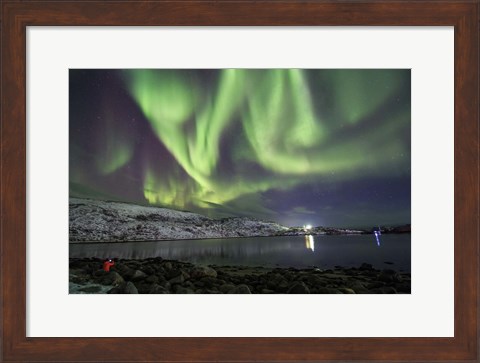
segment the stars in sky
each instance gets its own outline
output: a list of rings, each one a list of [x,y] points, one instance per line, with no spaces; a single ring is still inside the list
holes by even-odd
[[[245,215],[276,221],[288,225],[305,225],[305,218],[315,225],[351,226],[404,223],[410,223],[410,70],[316,70],[282,69],[251,70],[241,69],[206,70],[74,70],[70,71],[70,195],[107,199],[114,199],[193,211],[214,217]]]

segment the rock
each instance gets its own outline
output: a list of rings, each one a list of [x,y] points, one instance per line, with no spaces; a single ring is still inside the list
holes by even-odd
[[[133,275],[135,271],[135,270],[127,266],[126,264],[122,263],[117,263],[112,267],[113,271],[119,272],[118,273],[126,280],[130,280]]]
[[[127,294],[138,294],[138,291],[136,287],[133,283],[129,281],[126,285],[125,288],[124,293]]]
[[[135,284],[135,285],[137,289],[139,294],[148,294],[150,290],[151,286],[151,284],[145,282],[145,280],[143,280],[136,283]]]
[[[274,274],[269,274],[265,275],[267,279],[266,284],[268,289],[272,290],[276,290],[280,288],[281,290],[285,290],[288,286],[288,281],[282,275],[277,273],[272,273]]]
[[[384,283],[383,283],[379,281],[374,281],[374,282],[367,284],[366,287],[369,291],[370,290],[382,287],[384,286]]]
[[[212,277],[203,277],[200,281],[205,287],[210,288],[218,284],[218,280]]]
[[[172,265],[171,262],[167,262],[164,264],[164,268],[167,270],[168,270],[172,269]]]
[[[385,286],[379,289],[383,292],[381,293],[388,294],[397,294],[397,292],[395,288],[389,286]]]
[[[394,282],[399,283],[403,281],[403,279],[401,275],[397,273],[393,276]]]
[[[92,285],[94,286],[89,286],[81,288],[77,291],[79,291],[87,293],[96,293],[100,291],[101,289],[101,287],[97,285]]]
[[[402,293],[406,293],[410,294],[411,292],[411,287],[410,283],[403,283],[399,285],[396,285],[396,287],[395,287],[398,292]]]
[[[182,269],[172,269],[167,275],[169,279],[171,279],[180,275],[182,275],[185,281],[186,280],[190,278],[190,277],[189,273]]]
[[[348,288],[339,288],[338,290],[343,293],[346,294],[353,294],[357,293],[352,289]]]
[[[356,294],[365,294],[369,293],[369,290],[366,288],[362,286],[358,285],[355,286],[351,288]]]
[[[147,275],[151,275],[155,274],[156,270],[152,267],[148,266],[144,268],[143,267],[143,272]]]
[[[70,282],[75,283],[80,285],[84,285],[89,283],[90,279],[89,276],[80,276],[72,275],[70,274],[69,278]]]
[[[159,282],[158,284],[166,289],[167,291],[170,290],[171,286],[170,282],[166,281],[164,282]]]
[[[309,294],[310,292],[308,287],[302,282],[296,282],[291,285],[290,286],[287,292],[289,294]]]
[[[382,274],[389,275],[395,275],[396,273],[396,271],[389,269],[385,269],[381,271]]]
[[[150,294],[167,294],[169,293],[167,289],[166,289],[162,286],[159,285],[155,283],[153,284],[152,284],[148,292]]]
[[[148,276],[145,280],[145,282],[152,283],[156,283],[160,280],[159,279],[158,277],[154,275],[152,275]]]
[[[235,287],[234,285],[230,284],[224,284],[219,287],[219,291],[223,293],[228,293],[229,291],[234,289]]]
[[[180,274],[175,277],[171,278],[169,281],[170,284],[179,284],[183,283],[185,279],[184,278],[183,274],[180,273]]]
[[[92,273],[93,277],[102,277],[108,274],[107,272],[102,269],[97,269],[99,270],[96,270]]]
[[[115,286],[119,285],[124,282],[124,279],[118,273],[114,271],[109,271],[111,272],[106,272],[101,276],[97,278],[98,283],[102,284],[103,285],[111,285]]]
[[[370,270],[373,270],[373,266],[370,264],[366,263],[362,263],[362,264],[359,269],[363,271],[368,270],[366,271]]]
[[[107,290],[107,294],[124,294],[125,288],[127,283],[125,282],[123,282],[123,283],[118,286],[117,286],[113,288],[108,291]]]
[[[217,277],[217,271],[210,267],[206,266],[196,266],[191,270],[190,274],[192,278],[212,277],[214,278]]]
[[[402,281],[402,277],[396,271],[390,270],[382,270],[382,271],[378,277],[378,280],[384,282],[388,283],[393,282],[400,282]]]
[[[186,281],[183,285],[184,287],[194,289],[195,287],[195,285],[190,281]]]
[[[168,281],[165,277],[166,276],[160,275],[156,275],[158,278],[157,284],[158,283],[163,286],[163,282],[164,284],[167,280]]]
[[[377,278],[378,274],[377,270],[365,270],[361,271],[361,273],[364,277],[365,276],[370,277]]]
[[[311,286],[319,287],[320,286],[325,286],[325,282],[320,276],[313,274],[306,276],[306,282]]]
[[[394,281],[393,276],[391,275],[380,274],[378,278],[378,280],[386,283],[390,283]]]
[[[139,281],[144,279],[148,276],[145,273],[139,270],[135,270],[132,277],[131,276],[131,281]]]
[[[234,294],[251,294],[251,292],[248,286],[244,284],[240,284],[230,291],[227,293]]]
[[[182,287],[184,286],[177,285],[177,287],[175,291],[176,294],[193,294],[195,293],[194,290],[188,288]]]
[[[285,282],[281,282],[279,285],[278,284],[274,290],[277,292],[283,293],[287,292],[289,286],[289,282],[287,281],[283,281]]]

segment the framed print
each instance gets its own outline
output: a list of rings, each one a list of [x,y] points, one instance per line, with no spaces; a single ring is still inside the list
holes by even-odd
[[[379,361],[478,361],[478,353],[478,184],[478,1],[362,2],[117,2],[7,2],[2,3],[2,170],[1,179],[2,359],[6,361]]]

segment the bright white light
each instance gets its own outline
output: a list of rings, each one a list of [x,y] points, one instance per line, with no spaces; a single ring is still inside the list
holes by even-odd
[[[311,235],[307,235],[305,236],[306,248],[314,252],[314,237]]]
[[[310,225],[305,225],[304,228],[306,230],[311,230],[312,228],[312,226]]]

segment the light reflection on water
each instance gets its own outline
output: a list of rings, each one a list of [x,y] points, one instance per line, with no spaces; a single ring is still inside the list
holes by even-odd
[[[315,244],[314,237],[311,235],[305,235],[305,240],[306,248],[314,252],[315,248],[314,242]]]
[[[410,271],[410,234],[393,234],[383,235],[381,249],[376,243],[372,243],[372,235],[311,236],[262,237],[194,240],[161,241],[155,242],[103,243],[85,244],[70,244],[70,257],[86,257],[140,259],[159,256],[166,259],[173,259],[205,264],[230,265],[273,266],[293,267],[302,268],[314,266],[321,268],[330,268],[336,265],[345,266],[358,266],[365,262],[373,265],[378,268],[386,268],[385,262],[393,262],[392,268],[406,271]]]

